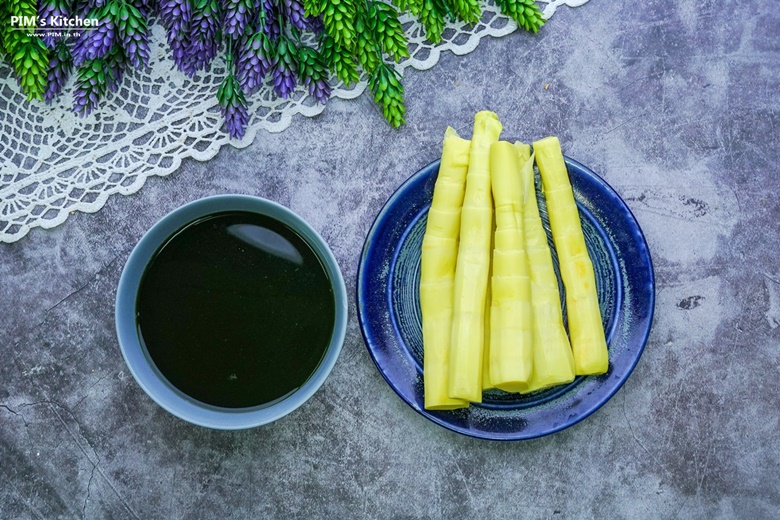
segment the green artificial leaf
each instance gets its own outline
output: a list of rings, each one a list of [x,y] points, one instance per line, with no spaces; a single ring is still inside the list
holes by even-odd
[[[371,22],[369,18],[369,14],[362,10],[360,10],[356,18],[356,46],[355,50],[358,61],[366,72],[370,74],[375,70],[381,61],[381,47],[374,37],[373,31],[371,29]]]
[[[357,11],[356,4],[364,0],[323,0],[323,8],[320,14],[326,33],[332,37],[338,45],[348,49],[353,49],[355,44],[356,39],[359,34],[356,27],[355,20]]]
[[[500,7],[502,13],[510,17],[521,27],[530,32],[537,33],[540,27],[544,25],[545,21],[534,0],[496,0],[496,4]]]
[[[444,14],[437,4],[436,0],[422,0],[422,5],[419,18],[426,31],[426,38],[432,43],[437,44],[441,42],[444,25]]]
[[[479,21],[481,14],[481,9],[479,4],[479,0],[446,0],[452,12],[457,19],[470,23],[475,23]]]
[[[397,11],[391,6],[382,2],[372,0],[368,0],[368,7],[367,16],[373,35],[381,50],[390,56],[397,62],[406,57],[409,57],[408,46],[406,35],[399,20]]]
[[[386,120],[395,128],[405,123],[404,90],[397,71],[387,63],[381,62],[369,77],[369,87],[374,95],[374,100],[382,109],[383,114]]]
[[[322,59],[325,64],[344,84],[348,86],[358,82],[359,78],[358,65],[357,60],[353,53],[336,44],[334,39],[326,33],[320,38],[320,51]]]

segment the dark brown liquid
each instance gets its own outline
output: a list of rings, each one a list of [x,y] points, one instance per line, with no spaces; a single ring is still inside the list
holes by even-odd
[[[143,275],[137,301],[138,332],[155,365],[172,385],[191,397],[208,404],[231,408],[251,407],[269,403],[288,395],[302,385],[317,368],[330,342],[334,327],[335,301],[329,278],[321,262],[308,244],[290,228],[274,219],[245,212],[230,212],[206,217],[186,226],[173,235],[156,253]]]

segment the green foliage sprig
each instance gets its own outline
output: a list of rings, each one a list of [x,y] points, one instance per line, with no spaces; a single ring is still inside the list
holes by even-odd
[[[17,27],[4,26],[2,37],[3,43],[2,47],[14,70],[22,90],[26,95],[28,101],[35,99],[42,100],[46,89],[49,60],[49,52],[42,40],[34,34],[36,25]],[[12,16],[36,19],[37,15],[37,2],[33,0],[9,0],[5,3],[4,24]]]
[[[154,16],[165,28],[175,66],[191,76],[208,67],[220,51],[228,56],[228,70],[217,95],[231,137],[240,138],[249,119],[246,97],[263,88],[271,88],[277,96],[290,97],[296,88],[305,87],[316,100],[324,104],[330,96],[332,76],[349,86],[366,74],[370,89],[385,118],[395,128],[405,122],[404,88],[394,64],[409,57],[408,40],[399,17],[408,13],[420,20],[428,40],[435,44],[441,42],[446,21],[476,23],[482,15],[481,0],[0,0],[0,47],[0,57],[10,64],[28,100],[38,99],[49,102],[60,94],[70,74],[75,72],[73,110],[80,115],[88,115],[108,92],[117,92],[126,71],[149,66],[150,21]],[[48,20],[76,16],[99,19],[100,25],[68,40],[39,30],[34,24],[28,27],[11,26],[8,22],[12,16],[27,20]],[[545,22],[534,0],[495,0],[501,11],[526,30],[536,33]],[[316,48],[302,44],[304,31],[316,34]]]

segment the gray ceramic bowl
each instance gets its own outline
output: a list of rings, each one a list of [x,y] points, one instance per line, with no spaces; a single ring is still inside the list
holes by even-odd
[[[143,390],[156,402],[170,413],[188,422],[210,428],[230,430],[254,427],[269,423],[286,415],[296,409],[312,396],[322,384],[334,366],[344,341],[348,314],[346,289],[342,275],[334,256],[325,242],[314,229],[289,209],[264,199],[245,195],[220,195],[197,200],[178,208],[161,219],[142,237],[130,255],[122,273],[117,292],[115,312],[116,328],[120,349],[130,371]],[[226,211],[245,211],[269,216],[285,224],[297,232],[312,248],[320,259],[331,281],[335,300],[335,323],[331,341],[322,360],[316,370],[300,388],[281,401],[260,407],[237,409],[222,408],[206,404],[189,397],[171,385],[157,369],[139,338],[136,321],[136,300],[142,275],[147,265],[157,250],[172,234],[183,226],[204,216]]]

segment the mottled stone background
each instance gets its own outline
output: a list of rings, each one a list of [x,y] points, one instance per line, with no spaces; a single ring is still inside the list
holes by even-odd
[[[445,56],[433,71],[406,74],[408,125],[392,131],[367,96],[351,102],[333,101],[321,117],[297,120],[281,135],[260,135],[246,150],[225,149],[210,163],[187,162],[171,177],[150,179],[138,195],[112,198],[98,214],[76,214],[56,230],[35,230],[17,243],[0,247],[0,519],[21,518],[617,518],[780,519],[780,229],[780,152],[780,17],[776,2],[687,0],[618,1],[593,0],[579,9],[561,9],[538,36],[519,34],[485,42],[468,57]],[[219,432],[188,425],[163,411],[142,392],[123,365],[113,330],[113,304],[118,277],[132,246],[157,219],[179,205],[206,195],[234,192],[261,195],[288,206],[308,220],[329,241],[343,269],[351,298],[362,240],[384,201],[404,179],[437,156],[446,124],[468,135],[473,114],[484,107],[499,112],[508,134],[528,140],[558,134],[568,154],[595,169],[625,198],[645,231],[656,266],[658,298],[654,325],[644,356],[623,389],[596,414],[566,431],[530,442],[504,444],[474,440],[444,430],[416,414],[393,393],[372,364],[359,331],[352,299],[347,341],[333,373],[316,396],[298,411],[270,426],[243,432]]]

